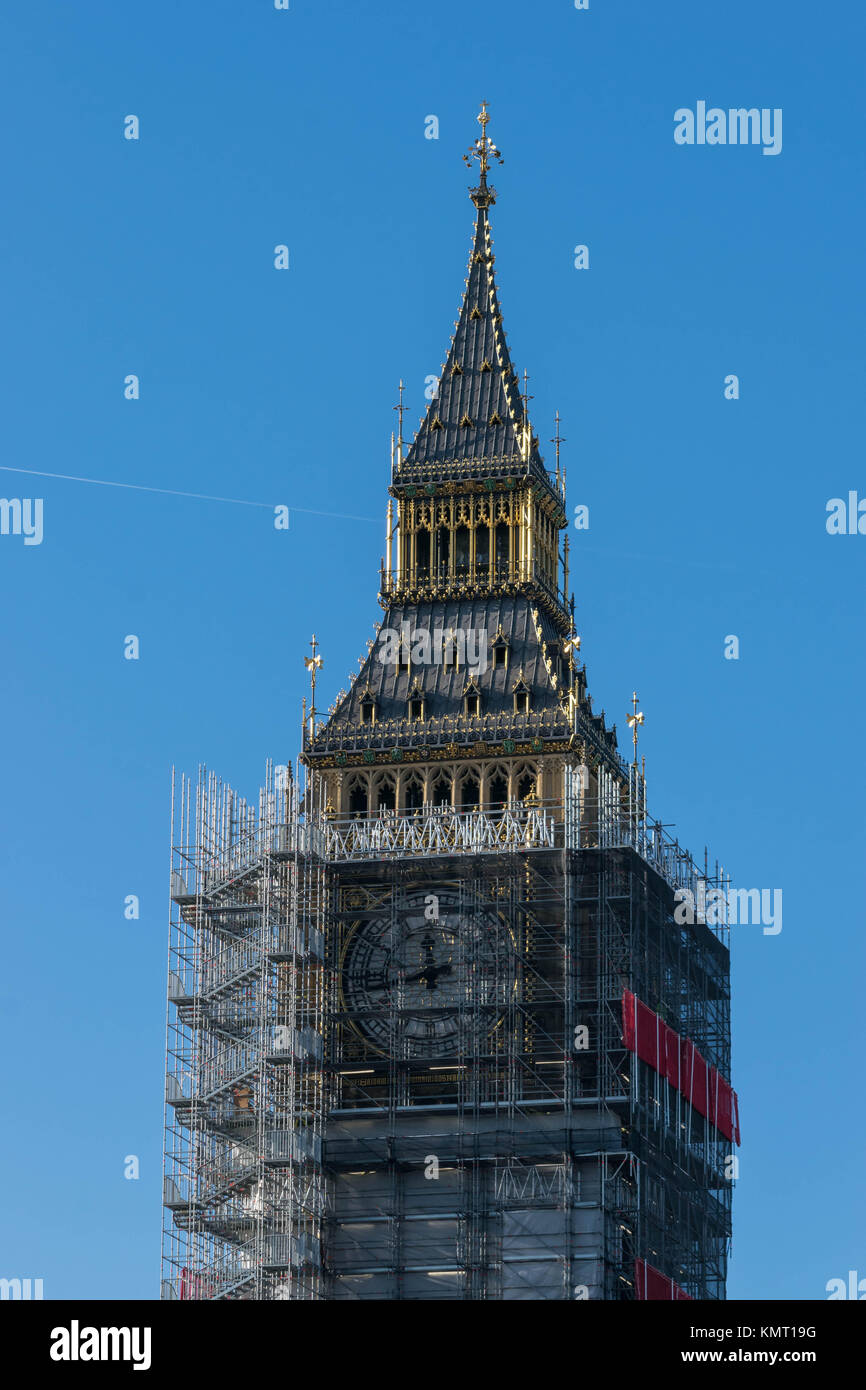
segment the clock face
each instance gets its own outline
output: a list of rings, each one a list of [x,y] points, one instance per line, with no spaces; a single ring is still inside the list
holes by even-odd
[[[476,1037],[497,1027],[515,984],[515,959],[511,937],[499,913],[493,907],[470,911],[460,906],[457,894],[439,886],[411,890],[397,910],[383,909],[381,914],[358,922],[351,928],[342,958],[342,987],[344,1004],[356,1031],[381,1054],[411,1059],[456,1058]]]

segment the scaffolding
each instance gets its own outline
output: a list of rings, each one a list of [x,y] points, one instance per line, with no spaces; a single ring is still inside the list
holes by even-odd
[[[323,1016],[324,868],[314,834],[301,814],[299,789],[290,769],[269,764],[257,808],[248,805],[212,774],[202,771],[196,783],[172,779],[172,916],[169,951],[164,1199],[166,1212],[162,1296],[171,1299],[299,1299],[319,1297],[321,1281],[323,1098]]]
[[[323,782],[310,772],[303,790],[288,769],[270,767],[255,809],[210,775],[179,783],[172,874],[173,915],[169,981],[164,1297],[289,1299],[626,1299],[635,1297],[635,1259],[646,1260],[695,1298],[723,1298],[731,1210],[730,1143],[665,1080],[625,1048],[622,991],[630,989],[730,1076],[728,925],[674,919],[675,893],[726,881],[719,868],[711,879],[646,811],[646,787],[636,768],[622,777],[565,760],[559,800],[461,812],[440,807],[339,820],[327,808]]]

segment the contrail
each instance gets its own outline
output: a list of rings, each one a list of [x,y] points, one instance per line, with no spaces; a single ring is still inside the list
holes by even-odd
[[[0,471],[7,471],[48,478],[143,491],[160,494],[263,508],[273,509],[278,504],[167,489],[110,480],[92,478],[0,465]],[[377,519],[346,514],[322,511],[289,505],[288,511],[339,519],[347,519],[377,524]]]

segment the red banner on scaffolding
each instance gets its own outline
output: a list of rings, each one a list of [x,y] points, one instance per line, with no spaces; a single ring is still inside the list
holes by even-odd
[[[673,1280],[641,1259],[635,1259],[635,1295],[637,1300],[682,1300],[693,1301],[690,1296]]]
[[[737,1095],[727,1080],[705,1060],[689,1039],[684,1039],[630,991],[624,991],[622,1003],[623,1019],[623,1038],[625,1046],[674,1085],[697,1110],[728,1138],[740,1145],[740,1134]]]

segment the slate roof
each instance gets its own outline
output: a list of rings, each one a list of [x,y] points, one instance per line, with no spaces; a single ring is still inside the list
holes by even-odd
[[[502,323],[494,271],[494,261],[488,207],[496,195],[486,187],[472,191],[477,204],[477,215],[465,291],[457,324],[435,395],[401,466],[395,474],[394,484],[444,480],[467,476],[466,462],[471,459],[475,466],[468,471],[484,477],[524,476],[528,471],[549,482],[535,439],[527,426],[519,380],[511,361]]]
[[[575,734],[608,758],[616,757],[616,732],[606,727],[603,715],[594,715],[588,697],[582,701],[572,721],[561,698],[562,686],[555,690],[541,644],[547,642],[548,653],[562,638],[547,616],[522,595],[511,598],[392,606],[387,612],[378,637],[351,688],[305,748],[306,758],[364,749],[380,742],[383,730],[388,730],[403,743],[393,725],[401,722],[405,735],[410,690],[419,687],[425,698],[425,721],[410,725],[414,743],[434,743],[458,738],[462,726],[466,738],[536,737],[560,743]],[[488,637],[488,668],[474,677],[481,699],[480,723],[464,716],[464,692],[471,673],[464,663],[457,669],[440,664],[412,664],[408,672],[379,659],[386,627],[399,632],[404,621],[412,631],[486,630]],[[531,693],[530,714],[522,719],[514,715],[514,687],[521,673]],[[507,667],[495,667],[491,646],[500,626],[510,645]],[[372,727],[362,723],[361,703],[370,694],[376,702],[376,723]],[[512,720],[523,733],[505,727]]]
[[[513,689],[519,668],[523,667],[523,677],[532,694],[532,711],[560,709],[560,695],[553,687],[536,633],[530,603],[525,597],[471,601],[467,600],[391,607],[385,615],[379,635],[351,690],[328,723],[332,726],[361,723],[361,699],[369,688],[377,702],[377,719],[405,718],[409,691],[417,679],[425,698],[427,717],[457,716],[463,711],[463,695],[469,673],[463,663],[459,670],[439,664],[419,665],[412,663],[410,671],[397,671],[393,663],[384,664],[378,657],[384,650],[382,635],[387,627],[398,632],[405,621],[410,633],[415,630],[466,630],[486,631],[487,670],[476,677],[483,713],[513,712]],[[495,668],[491,644],[501,624],[510,646],[507,668]],[[544,639],[551,645],[562,639],[545,613],[539,612],[538,619]]]

